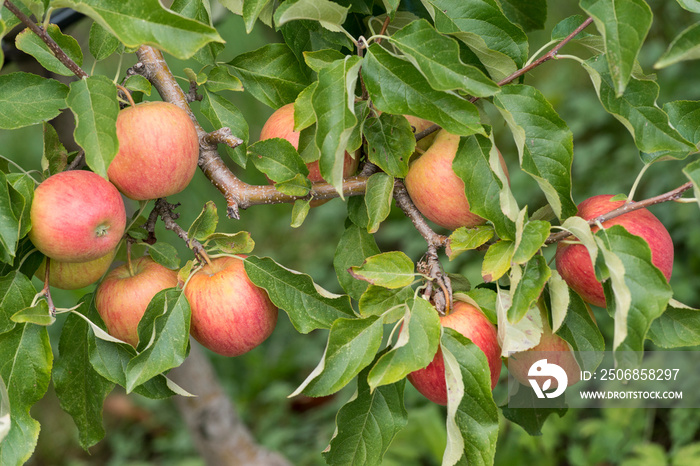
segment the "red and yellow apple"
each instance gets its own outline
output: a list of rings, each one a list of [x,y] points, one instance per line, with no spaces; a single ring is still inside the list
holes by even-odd
[[[560,241],[556,253],[556,268],[567,284],[587,302],[600,307],[606,307],[606,302],[602,284],[597,280],[591,260],[587,250],[582,244],[572,244]],[[651,250],[652,262],[663,274],[668,281],[671,277],[674,257],[674,248],[670,235],[661,222],[650,212],[646,209],[639,209],[619,216],[605,222],[603,226],[607,228],[614,225],[621,225],[630,233],[641,237],[647,242]],[[600,195],[589,198],[578,205],[578,215],[586,220],[590,220],[624,205],[625,200],[611,201],[612,195]],[[591,231],[596,232],[599,227],[593,226]]]
[[[148,256],[143,256],[131,262],[131,271],[128,264],[121,265],[110,272],[101,283],[97,289],[95,298],[97,310],[111,335],[136,347],[138,343],[138,325],[151,300],[159,291],[177,286],[177,272],[155,262]]]
[[[50,260],[49,281],[49,286],[66,290],[73,290],[83,288],[96,282],[107,272],[114,258],[115,250],[106,255],[97,259],[85,262],[63,262],[53,259]],[[36,277],[43,281],[45,277],[46,265],[46,259],[40,265],[35,274]]]
[[[472,227],[486,223],[486,220],[470,211],[470,205],[465,193],[465,184],[455,173],[451,167],[461,138],[444,130],[440,130],[431,145],[424,154],[411,163],[405,181],[405,185],[410,196],[417,209],[427,218],[438,225],[451,230],[461,227]],[[508,174],[505,162],[499,151],[501,164],[506,174]]]
[[[225,356],[235,356],[243,354],[258,346],[269,337],[276,325],[279,310],[270,300],[265,290],[254,285],[249,279],[245,271],[243,259],[234,257],[220,257],[214,259],[191,277],[185,287],[184,292],[190,304],[191,310],[191,335],[206,348]]]
[[[415,134],[417,134],[429,128],[435,124],[431,121],[427,120],[410,115],[404,115],[413,129]],[[436,135],[437,135],[437,131],[434,132],[418,141],[417,142],[417,147],[423,151],[427,150],[430,146],[434,140]]]
[[[49,177],[36,188],[30,212],[32,227],[29,233],[30,240],[39,251],[55,260],[63,262],[87,262],[103,257],[114,250],[124,233],[126,222],[125,207],[121,196],[116,188],[112,184],[93,172],[80,170],[74,170],[58,173]]]
[[[149,200],[172,195],[183,191],[193,177],[197,167],[199,152],[199,140],[194,124],[187,113],[176,105],[166,102],[148,102],[125,108],[119,114],[117,120],[117,135],[120,149],[108,168],[108,177],[126,197],[136,200]]]
[[[497,329],[479,309],[468,303],[460,301],[455,301],[454,308],[449,314],[440,317],[441,326],[453,329],[468,338],[483,351],[487,358],[490,374],[491,388],[493,389],[498,381],[501,370],[501,349],[498,343],[497,334]],[[408,379],[417,390],[433,402],[442,405],[447,405],[447,389],[446,385],[444,361],[440,348],[432,361],[426,368],[415,371],[408,375]]]
[[[294,104],[290,103],[283,106],[278,109],[268,118],[261,131],[260,140],[275,138],[280,138],[285,139],[291,143],[294,148],[298,150],[300,132],[294,131]],[[347,177],[353,175],[357,169],[359,162],[359,158],[354,157],[345,151],[343,170],[343,177]],[[311,182],[325,182],[320,173],[318,161],[314,161],[306,164],[309,171],[308,178]],[[318,200],[311,203],[312,207],[320,205],[329,200]]]

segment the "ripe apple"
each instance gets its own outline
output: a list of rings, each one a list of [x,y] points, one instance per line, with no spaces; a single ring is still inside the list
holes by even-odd
[[[294,131],[294,104],[290,103],[283,106],[278,109],[268,118],[261,131],[260,140],[275,138],[283,138],[290,142],[294,148],[298,150],[300,132]],[[359,162],[359,158],[351,156],[347,151],[345,154],[343,170],[343,177],[347,177],[353,175],[357,169]],[[308,179],[313,182],[325,182],[320,173],[320,169],[317,160],[306,164],[309,171]],[[317,200],[312,202],[310,206],[314,207],[328,202],[328,200]]]
[[[96,282],[106,273],[110,266],[115,254],[115,250],[104,256],[94,260],[85,262],[62,262],[51,258],[50,265],[49,286],[66,290],[73,290],[83,288]],[[45,277],[46,264],[46,260],[44,259],[34,275],[43,281]]]
[[[110,272],[98,287],[95,298],[97,310],[111,335],[136,347],[138,343],[138,325],[148,305],[154,296],[160,291],[177,285],[177,272],[167,268],[155,262],[148,256],[144,256],[132,261],[131,271],[128,264],[121,265]]]
[[[434,125],[432,121],[427,120],[410,115],[404,115],[407,120],[414,130],[414,133],[417,134],[425,130]],[[423,138],[417,142],[417,148],[418,148],[424,151],[428,149],[434,140],[437,134],[437,130],[431,134]]]
[[[278,315],[278,309],[270,300],[265,290],[256,286],[249,280],[244,268],[244,260],[234,257],[221,257],[212,260],[210,265],[205,266],[191,277],[184,290],[191,307],[191,335],[206,348],[225,356],[235,356],[243,354],[260,345],[274,330]]]
[[[584,245],[559,242],[556,253],[556,267],[562,277],[572,289],[578,293],[585,301],[600,307],[607,307],[602,285],[596,278],[593,266],[587,250]],[[652,262],[663,274],[668,281],[671,277],[674,257],[674,248],[670,235],[661,222],[650,212],[646,209],[639,209],[616,217],[604,223],[605,228],[615,225],[621,225],[630,233],[641,237],[648,243],[651,250]],[[598,195],[584,201],[578,205],[578,215],[586,220],[590,220],[624,205],[625,201],[610,201],[613,195]],[[593,226],[592,231],[597,231],[598,227]]]
[[[545,319],[543,332],[539,344],[528,350],[512,354],[506,359],[506,365],[511,375],[523,385],[530,386],[528,373],[530,368],[535,362],[546,358],[548,364],[555,364],[559,366],[566,372],[568,380],[567,386],[571,386],[580,380],[580,369],[571,349],[567,342],[553,332]],[[550,388],[554,389],[558,387],[556,379],[552,378]]]
[[[453,329],[468,338],[482,350],[486,356],[490,370],[491,388],[493,389],[498,381],[501,370],[501,349],[498,342],[496,328],[479,309],[468,303],[455,300],[454,309],[449,314],[440,317],[442,326]],[[408,375],[408,379],[417,390],[433,402],[442,405],[447,405],[447,393],[444,362],[441,350],[439,349],[433,360],[426,368],[415,371]]]
[[[30,212],[32,227],[29,233],[29,238],[37,249],[45,255],[62,262],[87,262],[103,257],[115,249],[125,231],[126,219],[124,203],[117,189],[112,184],[93,172],[80,170],[74,170],[55,174],[49,177],[36,188]]]
[[[149,200],[172,195],[181,192],[189,183],[196,171],[199,153],[199,140],[194,124],[187,113],[176,105],[166,102],[148,102],[125,108],[119,114],[117,120],[117,135],[120,149],[107,170],[109,178],[125,196],[135,200]]]
[[[472,227],[486,223],[486,220],[470,211],[470,205],[465,194],[465,184],[453,171],[452,164],[458,148],[460,137],[440,129],[433,142],[424,154],[411,163],[405,182],[407,190],[412,200],[420,212],[427,218],[436,224],[451,230],[461,227]],[[504,160],[499,151],[500,162],[507,176],[507,169]]]

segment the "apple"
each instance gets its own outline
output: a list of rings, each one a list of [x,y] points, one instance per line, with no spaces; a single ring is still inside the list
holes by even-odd
[[[442,326],[453,329],[468,338],[482,350],[486,356],[490,372],[491,388],[493,389],[498,381],[501,370],[501,349],[498,342],[496,328],[479,309],[468,303],[460,301],[455,301],[454,308],[449,314],[440,317]],[[408,379],[417,390],[433,402],[442,405],[447,405],[447,390],[446,386],[444,362],[441,350],[439,349],[433,360],[426,368],[415,371],[408,375]]]
[[[45,255],[55,260],[63,262],[88,262],[104,256],[114,250],[124,234],[126,223],[125,207],[121,196],[116,188],[112,184],[93,172],[80,170],[73,170],[58,173],[49,177],[36,188],[30,212],[30,216],[32,227],[29,233],[29,238],[37,249]]]
[[[559,242],[556,253],[556,267],[562,277],[572,289],[578,293],[583,299],[591,304],[601,307],[606,307],[606,301],[602,285],[596,278],[593,266],[587,250],[584,245]],[[651,250],[652,262],[663,274],[668,281],[671,277],[674,257],[674,249],[671,237],[661,222],[650,212],[646,209],[639,209],[619,216],[605,222],[603,226],[607,228],[614,225],[621,225],[630,233],[641,237],[648,243]],[[590,220],[615,209],[625,204],[625,200],[611,201],[612,195],[598,195],[584,201],[578,205],[578,215],[586,220]],[[596,232],[599,227],[593,226],[591,232]]]
[[[417,134],[429,128],[435,124],[431,121],[427,120],[417,117],[410,115],[403,115],[407,119],[414,130],[414,133]],[[417,142],[417,147],[423,151],[427,150],[430,146],[434,140],[437,134],[437,130],[431,134],[423,138]]]
[[[184,290],[191,307],[191,335],[206,348],[225,356],[235,356],[243,354],[258,346],[269,337],[276,325],[279,310],[270,300],[265,290],[254,285],[249,279],[245,271],[243,259],[235,257],[220,257],[214,259],[191,277]]]
[[[159,291],[177,286],[177,272],[157,263],[147,255],[132,261],[130,270],[129,264],[121,265],[110,272],[101,283],[97,289],[95,298],[97,310],[111,335],[136,347],[138,343],[138,325],[148,305],[152,299]]]
[[[571,386],[580,380],[580,368],[569,345],[564,339],[553,333],[547,321],[545,319],[543,332],[539,343],[534,347],[528,350],[511,354],[506,361],[506,365],[511,375],[523,385],[530,386],[528,374],[531,366],[536,362],[542,359],[546,359],[548,364],[555,364],[561,367],[567,373],[567,386]],[[550,388],[555,390],[558,386],[556,379],[552,378]]]
[[[294,131],[294,104],[290,103],[283,106],[278,109],[268,118],[263,127],[259,139],[262,140],[273,138],[280,138],[285,139],[291,143],[294,148],[298,150],[300,132]],[[351,156],[348,152],[345,152],[343,171],[343,177],[347,177],[352,175],[356,172],[359,162],[359,158]],[[320,173],[318,161],[314,161],[306,164],[309,171],[308,179],[313,182],[325,182]],[[317,200],[312,202],[310,206],[314,207],[328,202],[328,200]]]
[[[115,250],[104,256],[87,262],[62,262],[51,258],[50,262],[49,286],[66,290],[73,290],[82,288],[97,282],[108,270],[114,258]],[[44,259],[35,273],[36,277],[43,281],[45,278],[46,264],[46,260]]]
[[[458,148],[460,137],[440,129],[433,142],[424,154],[411,163],[405,182],[408,193],[418,210],[427,218],[438,225],[451,230],[461,227],[472,227],[484,224],[486,220],[470,211],[470,205],[465,194],[465,184],[453,171],[452,164]],[[508,174],[505,162],[499,151],[500,161],[504,171]]]
[[[125,196],[135,200],[149,200],[172,195],[183,191],[193,177],[197,167],[199,152],[199,139],[193,122],[185,111],[173,104],[166,102],[146,102],[123,109],[119,114],[117,120],[117,133],[119,149],[107,172],[109,178]]]

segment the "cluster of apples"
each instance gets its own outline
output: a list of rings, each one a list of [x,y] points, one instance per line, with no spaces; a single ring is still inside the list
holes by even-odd
[[[126,228],[125,206],[121,194],[133,200],[151,200],[179,193],[189,184],[196,170],[199,152],[199,139],[193,122],[184,110],[168,102],[148,102],[126,108],[119,113],[116,125],[119,149],[107,172],[110,182],[90,171],[76,170],[58,173],[49,177],[37,187],[30,213],[32,226],[29,236],[36,248],[49,258],[49,285],[62,289],[78,289],[94,283],[108,271]],[[191,334],[201,343],[213,351],[228,356],[238,355],[248,351],[266,339],[275,327],[278,310],[270,301],[265,291],[252,284],[245,273],[242,258],[222,257],[213,260],[194,275],[184,291],[192,310]],[[138,344],[138,325],[149,303],[158,292],[178,285],[177,271],[166,268],[145,256],[114,269],[105,276],[95,293],[96,307],[110,334],[134,346]],[[39,278],[44,278],[46,261],[36,273]]]
[[[484,224],[486,220],[472,213],[465,192],[465,184],[453,171],[452,166],[459,144],[459,137],[441,130],[424,153],[412,162],[405,180],[407,190],[417,209],[427,218],[439,226],[452,230],[461,227],[469,228]],[[605,307],[606,303],[602,285],[597,279],[587,249],[581,244],[570,241],[559,243],[555,257],[557,269],[567,284],[587,302],[596,306]],[[500,349],[495,328],[479,310],[468,304],[457,302],[452,313],[441,317],[442,326],[454,329],[472,340],[486,354],[491,374],[492,389],[498,379],[501,369]],[[653,263],[669,281],[673,264],[673,245],[670,235],[661,222],[646,209],[640,209],[618,216],[606,222],[603,226],[622,225],[631,233],[644,239],[650,247]],[[567,373],[571,385],[579,380],[580,369],[567,342],[553,332],[546,318],[543,318],[543,332],[539,344],[529,350],[511,355],[506,362],[509,371],[521,384],[528,385],[528,369],[540,356],[540,352],[550,352],[551,363],[559,364]],[[426,397],[439,404],[447,404],[443,356],[438,352],[430,366],[409,375],[408,379]],[[583,201],[578,207],[578,216],[590,221],[623,205],[626,201],[612,201],[613,195],[598,195]],[[501,165],[507,177],[509,173],[499,150]],[[598,231],[598,227],[593,227],[592,232]]]

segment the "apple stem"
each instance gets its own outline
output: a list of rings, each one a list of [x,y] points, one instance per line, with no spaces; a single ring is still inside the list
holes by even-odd
[[[127,237],[126,248],[126,253],[127,265],[129,273],[129,275],[133,277],[135,275],[134,272],[131,257],[131,249],[132,243]]]
[[[197,253],[206,263],[210,268],[213,268],[213,266],[210,258],[204,249],[200,249]]]
[[[136,105],[131,95],[130,91],[123,86],[119,84],[116,84],[116,86],[126,97],[128,101],[130,106],[132,106],[132,107]]]
[[[46,256],[44,286],[40,293],[46,298],[50,315],[54,318],[56,315],[56,309],[51,296],[49,283],[50,279],[50,257]]]

